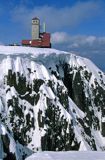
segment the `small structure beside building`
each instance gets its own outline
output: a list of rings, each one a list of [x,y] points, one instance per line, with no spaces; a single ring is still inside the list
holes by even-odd
[[[46,32],[46,26],[44,22],[43,27],[43,31],[41,34],[40,29],[40,20],[36,17],[32,19],[32,39],[30,40],[22,40],[22,45],[25,46],[37,47],[44,48],[51,48],[50,35],[51,34]]]

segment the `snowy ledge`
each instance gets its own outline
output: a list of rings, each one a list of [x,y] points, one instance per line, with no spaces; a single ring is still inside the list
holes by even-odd
[[[105,160],[105,152],[91,151],[85,151],[81,152],[83,151],[78,152],[80,151],[76,151],[60,152],[51,152],[45,151],[47,152],[39,152],[34,154],[27,158],[25,159],[28,160]]]
[[[1,44],[0,49],[0,54],[10,55],[15,54],[31,54],[35,55],[44,54],[48,55],[52,53],[60,54],[67,53],[69,52],[67,52],[58,50],[50,48],[39,48],[31,47],[17,46],[2,46]]]

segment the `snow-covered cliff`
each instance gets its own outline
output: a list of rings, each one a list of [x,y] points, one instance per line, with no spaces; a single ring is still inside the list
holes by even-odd
[[[86,150],[105,150],[105,76],[103,72],[98,68],[89,60],[85,58],[75,55],[71,53],[60,51],[54,49],[32,48],[28,47],[4,46],[0,46],[0,148],[1,146],[0,154],[0,158],[6,157],[10,157],[21,160],[30,155],[34,152],[43,150],[54,151],[60,151],[77,150],[81,151]]]

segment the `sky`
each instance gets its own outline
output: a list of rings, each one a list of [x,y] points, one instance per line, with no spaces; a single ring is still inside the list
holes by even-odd
[[[68,51],[72,51],[78,55],[90,58],[98,67],[105,71],[105,0],[29,0],[0,0],[0,44],[4,44],[9,45],[7,44],[17,43],[21,44],[21,39],[31,39],[31,19],[34,17],[39,17],[41,21],[41,28],[43,22],[46,22],[46,30],[51,33],[51,37],[52,47],[58,49]]]

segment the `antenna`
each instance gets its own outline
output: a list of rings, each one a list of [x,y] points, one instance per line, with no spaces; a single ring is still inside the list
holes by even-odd
[[[43,26],[43,31],[45,34],[46,30],[46,23],[44,21]]]

